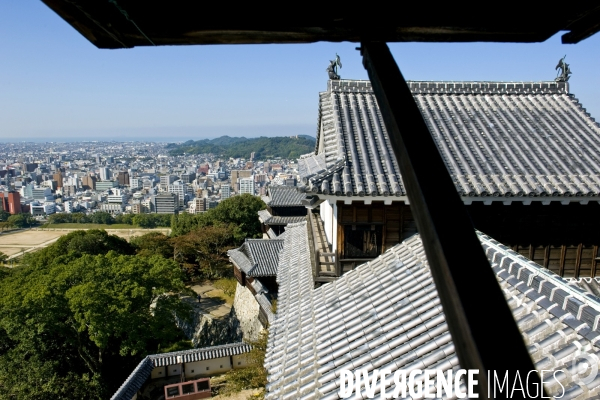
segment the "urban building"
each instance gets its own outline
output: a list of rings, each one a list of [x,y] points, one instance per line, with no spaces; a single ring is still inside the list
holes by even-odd
[[[253,171],[249,170],[232,170],[230,174],[230,180],[236,194],[237,193],[239,192],[239,179],[243,178],[247,178],[252,176]]]
[[[193,214],[197,214],[205,212],[207,210],[206,205],[206,200],[208,199],[197,197],[190,202],[190,213]]]
[[[221,187],[221,200],[227,199],[231,197],[231,186],[230,188],[229,184],[223,184]]]
[[[190,188],[188,184],[184,183],[180,180],[173,182],[173,184],[168,185],[168,192],[176,194],[178,197],[178,205],[179,209],[184,208],[186,199],[186,194],[188,194]]]
[[[82,178],[82,187],[87,190],[95,190],[96,188],[96,182],[97,180],[95,176],[89,175],[87,175]]]
[[[139,178],[131,178],[130,181],[130,188],[133,189],[141,189],[143,186],[143,180]]]
[[[102,181],[96,182],[96,191],[101,192],[107,191],[117,187],[118,183],[115,181],[106,181]]]
[[[32,198],[36,200],[41,201],[52,200],[53,198],[52,191],[51,193],[51,188],[47,187],[34,187],[32,190]]]
[[[99,170],[99,174],[101,181],[108,181],[112,179],[112,175],[109,168],[107,167],[101,167]]]
[[[240,188],[239,193],[242,194],[248,193],[247,194],[255,195],[255,184],[254,180],[251,176],[250,178],[242,178],[239,180]]]
[[[63,186],[63,176],[61,171],[57,171],[54,175],[53,173],[53,179],[56,183],[57,184],[57,188],[62,188]]]
[[[117,179],[119,186],[128,186],[130,182],[129,173],[126,171],[119,171],[118,174]]]
[[[175,214],[179,208],[179,202],[178,195],[174,193],[166,192],[162,192],[153,197],[153,212],[160,214]]]
[[[0,201],[3,210],[13,215],[17,214],[22,213],[20,196],[19,192],[15,191],[4,192],[0,191]]]
[[[177,180],[177,177],[172,175],[164,175],[160,177],[160,185],[166,189],[170,185]]]

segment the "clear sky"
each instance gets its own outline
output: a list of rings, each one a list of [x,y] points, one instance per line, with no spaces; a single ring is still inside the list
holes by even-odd
[[[42,3],[34,0],[0,1],[0,141],[129,140],[171,141],[217,137],[225,134],[239,136],[315,135],[319,91],[326,90],[328,60],[339,54],[343,64],[341,78],[367,79],[355,43],[321,43],[301,45],[255,45],[152,47],[100,51]],[[498,44],[494,43],[442,44],[407,43],[389,45],[406,79],[413,80],[473,80],[528,81],[552,80],[556,76],[555,65],[565,53],[572,70],[571,89],[592,115],[600,120],[600,34],[575,45],[560,45],[560,34],[541,44]]]

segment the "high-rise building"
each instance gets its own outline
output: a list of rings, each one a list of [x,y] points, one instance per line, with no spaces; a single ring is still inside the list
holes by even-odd
[[[23,170],[27,172],[34,172],[38,166],[38,164],[36,163],[27,163],[23,165]]]
[[[178,209],[179,200],[177,195],[173,193],[167,192],[163,192],[153,197],[154,212],[160,214],[175,214]]]
[[[101,167],[99,170],[100,179],[103,181],[107,181],[111,179],[112,177],[110,171],[108,167]]]
[[[62,173],[60,170],[53,174],[53,179],[57,184],[57,188],[62,188],[63,186],[63,178]]]
[[[183,208],[185,205],[185,195],[188,194],[189,190],[189,185],[188,185],[180,180],[179,180],[170,185],[168,185],[168,192],[177,194],[178,195],[179,203],[178,202],[179,208]]]
[[[82,185],[84,189],[93,190],[97,189],[96,188],[96,182],[97,180],[95,176],[87,175],[82,178]]]
[[[20,196],[19,192],[13,191],[8,192],[0,192],[0,204],[2,204],[2,209],[7,212],[13,215],[21,213],[21,209]]]
[[[165,190],[167,190],[169,185],[170,185],[177,180],[177,177],[172,175],[164,175],[160,177],[160,183],[161,187]]]
[[[221,186],[221,199],[227,199],[231,197],[231,187],[228,185],[230,184],[225,184]]]
[[[129,173],[126,171],[119,171],[118,174],[117,180],[120,186],[124,186],[129,185],[130,181],[129,177]]]
[[[251,177],[252,175],[252,171],[250,170],[232,170],[231,173],[231,184],[233,185],[235,193],[239,192],[239,179],[244,178]]]
[[[253,195],[255,194],[255,183],[253,177],[248,177],[250,178],[244,178],[240,179],[240,194],[244,194],[247,193]]]
[[[206,211],[206,199],[204,198],[198,198],[198,197],[193,199],[190,206],[190,213],[194,214],[198,214]]]

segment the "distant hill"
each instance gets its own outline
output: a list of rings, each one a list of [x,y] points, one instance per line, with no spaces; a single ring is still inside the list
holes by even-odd
[[[180,144],[171,143],[166,146],[169,150],[169,155],[196,154],[203,154],[212,153],[227,158],[231,157],[236,158],[249,158],[251,153],[255,152],[255,159],[280,158],[295,159],[301,155],[314,151],[315,145],[315,138],[307,135],[301,135],[297,137],[266,137],[252,138],[223,136],[215,139],[207,139],[195,141],[190,140]]]

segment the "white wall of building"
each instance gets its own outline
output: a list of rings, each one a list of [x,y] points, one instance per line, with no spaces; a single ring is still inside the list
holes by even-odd
[[[333,203],[333,204],[328,200],[320,204],[320,217],[323,222],[325,232],[328,243],[331,245],[332,252],[337,252],[338,220],[337,222],[338,209],[337,204]]]

